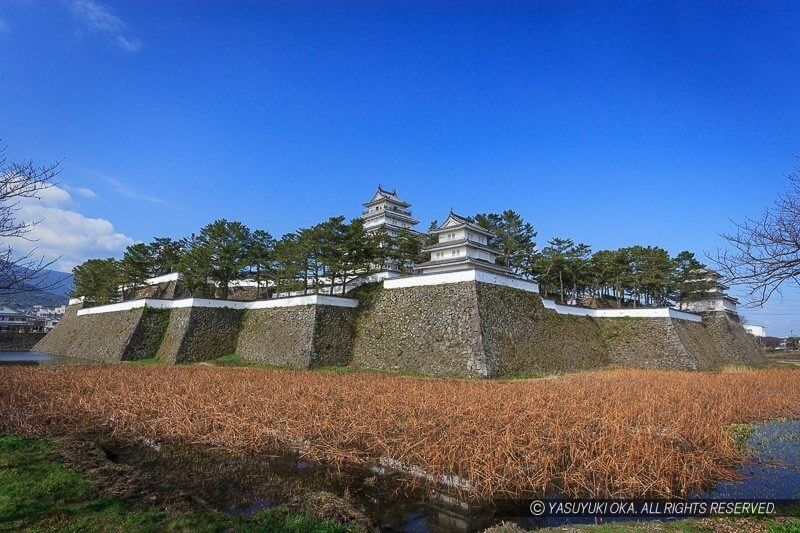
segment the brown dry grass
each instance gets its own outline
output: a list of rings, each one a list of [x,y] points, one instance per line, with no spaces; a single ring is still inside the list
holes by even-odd
[[[251,452],[302,448],[302,454],[310,459],[342,465],[364,465],[388,458],[420,467],[435,476],[454,474],[468,480],[478,498],[526,497],[560,489],[571,495],[615,497],[638,496],[678,496],[700,488],[712,480],[732,477],[731,467],[742,459],[723,428],[729,424],[781,418],[800,418],[800,374],[792,370],[767,370],[724,373],[695,373],[633,370],[576,374],[556,379],[508,382],[418,379],[366,374],[343,375],[326,372],[295,372],[235,368],[94,366],[55,368],[4,368],[0,385],[0,431],[39,434],[77,434],[104,431],[122,439],[172,440]]]

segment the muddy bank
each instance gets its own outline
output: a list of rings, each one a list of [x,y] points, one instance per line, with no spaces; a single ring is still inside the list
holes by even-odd
[[[429,512],[423,502],[428,496],[422,491],[408,495],[396,490],[402,484],[392,476],[381,476],[361,470],[337,470],[307,462],[292,454],[277,455],[273,454],[254,455],[238,454],[205,447],[146,441],[133,444],[113,440],[103,435],[90,438],[57,438],[60,455],[67,464],[107,490],[110,495],[182,512],[210,509],[233,516],[246,517],[263,510],[280,506],[290,512],[304,512],[321,521],[332,520],[352,527],[354,531],[392,531],[405,529],[408,522],[423,518],[427,524]]]

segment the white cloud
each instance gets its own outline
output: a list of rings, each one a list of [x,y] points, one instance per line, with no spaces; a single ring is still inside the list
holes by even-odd
[[[37,193],[39,197],[38,203],[47,207],[70,206],[72,202],[72,198],[68,191],[57,186],[53,186],[42,190]]]
[[[130,32],[128,25],[123,19],[118,16],[110,6],[94,0],[68,0],[69,8],[74,20],[79,24],[80,28],[79,34],[89,34],[100,35],[110,44],[127,53],[134,53],[141,49],[143,44],[141,40]]]
[[[118,35],[116,39],[117,45],[123,50],[129,53],[136,52],[142,48],[142,41],[136,37],[127,37],[123,35]]]
[[[159,197],[142,194],[118,180],[112,177],[103,175],[95,172],[93,175],[102,180],[116,190],[120,194],[126,197],[133,199],[166,206],[171,206],[171,203]]]
[[[90,188],[81,187],[77,187],[70,190],[74,191],[73,192],[87,199],[94,200],[99,198],[98,194]]]
[[[26,223],[34,224],[25,239],[18,238],[10,239],[8,243],[16,255],[32,252],[34,256],[43,257],[48,261],[56,261],[53,268],[63,271],[70,271],[76,265],[90,258],[117,256],[128,246],[138,241],[116,230],[111,222],[101,218],[90,218],[70,208],[72,204],[70,193],[59,187],[52,187],[42,192],[41,199],[25,199],[19,205],[18,217]]]
[[[123,20],[114,13],[110,7],[101,3],[90,0],[73,0],[70,5],[70,9],[74,17],[82,21],[89,29],[100,32],[113,33],[124,31],[126,29],[126,25]]]

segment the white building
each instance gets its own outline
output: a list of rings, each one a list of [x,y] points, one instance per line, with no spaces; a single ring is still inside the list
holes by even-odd
[[[725,294],[729,287],[722,282],[722,278],[716,271],[706,268],[701,268],[689,271],[689,276],[685,283],[687,287],[684,295],[678,305],[680,310],[699,313],[721,311],[737,314],[738,299]]]
[[[766,337],[766,330],[765,326],[744,324],[743,326],[746,331],[752,335],[756,337]]]
[[[41,318],[27,315],[21,311],[7,306],[0,306],[0,331],[24,332],[33,331],[41,331],[45,325],[45,320]]]
[[[413,218],[410,209],[411,205],[398,197],[396,190],[388,191],[379,186],[371,201],[363,204],[364,208],[362,216],[365,229],[369,232],[374,232],[383,227],[389,236],[396,237],[398,229],[405,228],[415,232],[414,227],[420,222]]]
[[[513,272],[507,268],[496,263],[498,252],[488,244],[489,239],[495,235],[491,232],[484,229],[467,219],[456,214],[451,211],[442,225],[428,233],[438,237],[438,242],[423,249],[423,253],[431,253],[431,260],[416,266],[418,274],[435,274],[470,269],[478,269],[498,274],[514,276]]]

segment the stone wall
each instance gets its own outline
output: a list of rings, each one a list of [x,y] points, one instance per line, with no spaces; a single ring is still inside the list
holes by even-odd
[[[256,287],[244,287],[230,286],[227,299],[237,301],[253,301],[259,299],[264,299],[267,291],[267,287],[262,287],[258,292]]]
[[[245,310],[236,348],[236,353],[245,359],[259,363],[296,368],[311,368],[323,366],[342,366],[348,363],[352,345],[352,337],[354,309],[325,305],[307,305],[300,306]]]
[[[150,308],[144,308],[138,325],[131,338],[127,349],[123,355],[123,360],[137,360],[157,357],[156,355],[160,346],[169,322],[169,311],[160,309]],[[82,319],[86,317],[78,317]]]
[[[69,342],[72,337],[78,334],[77,311],[83,308],[85,304],[80,303],[69,305],[65,308],[65,313],[61,318],[59,323],[54,329],[49,332],[34,346],[33,351],[53,354],[58,355],[57,351],[62,351]]]
[[[192,307],[194,308],[178,308],[169,310],[169,320],[156,356],[163,361],[174,363],[203,361],[234,353],[236,348],[236,343],[243,312],[235,309],[223,308]]]
[[[590,318],[559,315],[544,308],[537,294],[513,288],[477,282],[465,282],[440,285],[422,286],[385,290],[374,290],[356,295],[360,303],[356,323],[352,365],[394,372],[409,372],[445,376],[476,377],[493,377],[602,367],[609,362],[595,322]]]
[[[763,353],[741,324],[723,312],[705,315],[702,323],[672,318],[597,318],[563,315],[544,308],[539,295],[519,289],[473,281],[456,283],[388,289],[375,284],[357,288],[353,295],[360,302],[357,308],[318,304],[243,310],[220,307],[199,307],[162,310],[149,307],[76,316],[82,304],[69,305],[60,324],[34,346],[34,350],[69,357],[109,362],[154,357],[173,363],[202,361],[233,353],[251,361],[295,368],[347,365],[390,372],[463,377],[496,377],[601,368],[613,363],[632,367],[707,370],[734,364],[757,365],[764,361]]]
[[[485,377],[491,376],[495,366],[487,363],[484,354],[475,282],[458,283],[393,289],[359,288],[354,295],[359,301],[354,334],[352,364],[358,367],[391,372],[415,373],[442,376]]]
[[[81,304],[68,307],[60,323],[35,346],[33,350],[60,356],[104,362],[117,362],[127,358],[126,353],[136,353],[132,349],[131,340],[139,327],[143,314],[143,308],[114,312],[76,316]]]
[[[739,322],[722,312],[705,314],[701,323],[671,318],[604,318],[598,319],[612,362],[628,366],[647,368],[669,368],[689,370],[711,370],[734,364],[758,365],[765,361],[763,354],[752,337],[746,332]]]
[[[712,342],[727,365],[760,365],[766,362],[765,354],[752,335],[746,332],[741,323],[725,311],[703,314],[703,323],[708,330]]]
[[[36,332],[16,332],[4,331],[0,333],[0,352],[19,352],[30,351],[37,343],[43,339],[46,333]]]
[[[159,347],[156,353],[156,358],[166,362],[174,363],[178,361],[179,354],[181,354],[181,347],[189,326],[191,310],[190,308],[176,308],[168,311],[169,314],[167,324]]]
[[[597,323],[592,318],[559,314],[544,308],[538,294],[507,287],[482,283],[476,283],[484,348],[487,354],[487,360],[496,362],[491,375],[504,376],[533,373],[559,372],[599,368],[610,363],[609,357],[601,339]]]
[[[314,334],[314,348],[310,367],[331,366],[346,366],[350,361],[353,345],[353,340],[355,329],[355,322],[356,308],[321,305],[316,305],[316,312]]]
[[[664,368],[690,370],[698,370],[698,359],[686,349],[680,338],[671,318],[599,318],[595,320],[599,325],[611,362],[631,367],[644,368]]]
[[[726,360],[717,348],[711,337],[711,333],[705,323],[692,322],[684,320],[672,319],[673,327],[681,342],[688,352],[693,355],[698,370],[708,370],[719,369],[725,366]]]
[[[160,283],[138,287],[134,290],[133,295],[127,298],[129,300],[146,298],[161,299],[166,299],[170,300],[191,297],[191,295],[184,285],[182,280],[174,280],[168,282]]]

